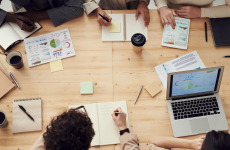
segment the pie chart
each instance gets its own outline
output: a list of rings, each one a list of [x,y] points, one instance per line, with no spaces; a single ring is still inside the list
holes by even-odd
[[[58,48],[56,47],[60,46],[61,43],[59,39],[54,39],[50,41],[50,46],[54,48]]]
[[[192,82],[188,82],[183,85],[183,89],[191,89],[193,87],[193,83]]]

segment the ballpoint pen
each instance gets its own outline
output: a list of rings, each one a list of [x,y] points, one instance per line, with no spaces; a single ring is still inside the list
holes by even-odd
[[[225,56],[222,57],[225,58],[230,57],[230,55],[227,55]]]
[[[123,112],[115,112],[115,114],[126,114]]]
[[[142,90],[143,86],[143,84],[140,89],[136,99],[134,103],[134,106],[137,101]]]
[[[110,21],[106,18],[107,17],[102,16],[99,12],[99,14],[102,18],[108,22]]]
[[[11,72],[10,71],[10,76],[14,81],[18,88],[21,90],[19,85]]]
[[[26,110],[23,106],[19,105],[18,105],[20,109],[24,110],[22,111],[26,113],[31,120],[35,121],[30,114],[28,114]]]

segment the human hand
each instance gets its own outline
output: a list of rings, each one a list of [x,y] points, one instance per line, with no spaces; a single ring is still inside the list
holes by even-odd
[[[190,6],[182,6],[184,7],[179,7],[176,11],[175,10],[176,14],[178,14],[179,17],[188,18],[200,18],[201,16],[201,8]]]
[[[205,138],[205,136],[202,136],[196,139],[192,140],[191,146],[193,149],[194,150],[201,150],[202,145]]]
[[[33,21],[28,18],[23,16],[17,15],[15,19],[15,23],[17,23],[17,24],[20,28],[22,30],[30,32],[33,31],[36,27],[36,26]],[[24,21],[31,24],[33,26],[29,26],[23,22],[17,19],[18,18],[19,18]]]
[[[126,125],[126,113],[122,114],[123,113],[117,114],[114,113],[117,112],[122,112],[122,110],[119,106],[117,109],[116,108],[112,114],[111,114],[113,119],[115,123],[119,129],[119,130],[123,130],[127,128]]]
[[[97,21],[100,25],[107,26],[111,24],[111,22],[112,18],[108,15],[104,12],[106,11],[103,11],[99,6],[98,8],[94,10],[94,14],[95,13],[97,17]],[[101,14],[101,15],[109,20],[109,22],[108,22],[102,18],[99,14]]]
[[[47,16],[42,12],[44,11],[36,11],[31,9],[27,9],[27,12],[22,12],[16,13],[16,14],[26,17],[35,22],[37,22],[43,19],[46,19],[42,17]]]
[[[147,3],[143,1],[141,1],[138,6],[136,11],[136,15],[135,16],[137,21],[139,14],[141,14],[142,15],[145,26],[148,27],[150,21],[150,17],[149,10],[147,6]]]
[[[161,21],[163,25],[167,25],[165,24],[169,25],[170,24],[173,29],[175,29],[176,23],[174,17],[174,16],[178,16],[173,9],[170,9],[166,6],[162,6],[164,7],[160,7],[159,9]]]

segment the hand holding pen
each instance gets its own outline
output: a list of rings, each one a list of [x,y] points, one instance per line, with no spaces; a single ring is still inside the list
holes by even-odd
[[[36,28],[36,26],[33,21],[23,16],[21,16],[17,15],[17,17],[15,21],[21,29],[22,30],[26,31],[31,32]]]
[[[95,15],[96,13],[97,18],[97,22],[102,25],[105,26],[107,26],[111,24],[111,22],[112,18],[108,15],[104,12],[106,11],[103,11],[100,7],[94,10]]]
[[[119,130],[123,130],[127,128],[126,125],[126,112],[125,114],[119,106],[117,109],[116,108],[112,114],[111,114],[115,124],[116,124],[119,129]]]

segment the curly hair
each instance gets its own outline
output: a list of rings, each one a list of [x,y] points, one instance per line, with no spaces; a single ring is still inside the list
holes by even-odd
[[[202,150],[230,150],[230,134],[226,132],[222,131],[217,131],[211,130],[213,131],[208,132],[204,141],[203,142],[201,149]]]
[[[46,132],[43,134],[44,142],[44,143],[46,150],[88,150],[90,146],[90,144],[95,134],[90,118],[86,116],[87,115],[75,109],[69,109],[71,110],[65,112],[60,115],[53,118],[50,123],[46,128]]]

